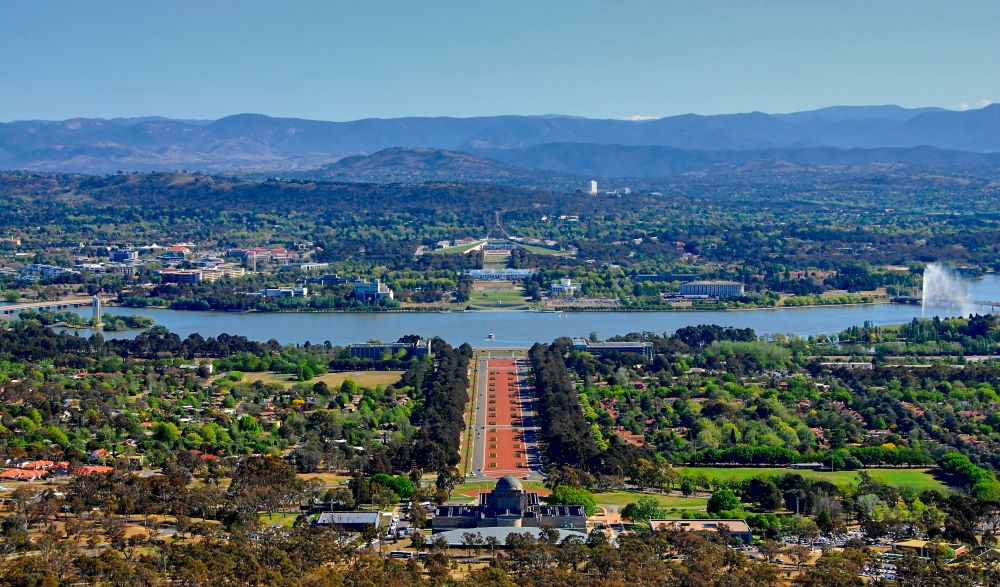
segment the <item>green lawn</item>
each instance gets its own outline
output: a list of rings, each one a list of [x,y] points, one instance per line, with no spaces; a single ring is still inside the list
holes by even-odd
[[[471,292],[470,299],[468,303],[471,309],[528,309],[528,304],[524,298],[523,292],[519,290],[475,290]]]
[[[259,517],[261,524],[267,526],[281,526],[291,528],[294,522],[297,518],[299,514],[297,513],[276,513],[272,515],[264,514],[260,514]]]
[[[710,478],[739,481],[761,475],[778,475],[788,472],[798,473],[807,478],[827,480],[839,486],[849,486],[857,483],[858,471],[817,471],[799,470],[777,467],[733,467],[688,467],[681,470],[693,472],[704,471]],[[948,491],[948,486],[936,478],[926,469],[865,469],[873,479],[898,487],[910,487],[919,491],[930,490]]]
[[[572,256],[572,252],[558,250],[540,246],[534,245],[519,244],[519,246],[528,251],[537,254],[543,255],[566,256]]]
[[[428,252],[428,254],[460,254],[465,253],[477,246],[480,245],[482,241],[477,241],[470,244],[449,247],[441,249],[435,249]]]
[[[618,492],[596,493],[595,498],[598,505],[611,506],[623,506],[635,502],[644,495],[653,497],[664,507],[698,509],[703,509],[707,504],[707,499],[699,497],[687,497],[675,495],[669,495],[651,494],[629,491],[616,491]]]

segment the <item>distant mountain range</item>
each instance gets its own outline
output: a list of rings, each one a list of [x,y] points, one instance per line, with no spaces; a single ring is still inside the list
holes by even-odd
[[[446,179],[527,181],[540,170],[583,176],[614,177],[657,177],[758,160],[784,161],[808,165],[854,165],[874,163],[967,167],[1000,165],[1000,103],[976,110],[952,111],[935,108],[907,109],[895,106],[841,106],[788,114],[747,113],[708,116],[686,115],[643,121],[600,120],[563,116],[505,116],[466,118],[404,118],[330,122],[241,114],[213,121],[175,120],[156,117],[129,119],[75,119],[63,121],[22,121],[0,124],[0,168],[71,172],[106,173],[121,170],[159,170],[182,169],[235,174],[262,173],[377,181],[419,181]]]

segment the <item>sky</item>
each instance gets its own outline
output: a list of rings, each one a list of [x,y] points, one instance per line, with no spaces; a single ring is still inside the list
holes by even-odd
[[[833,105],[894,104],[905,106],[978,107],[1000,99],[1000,1],[992,0],[935,1],[921,0],[657,0],[384,0],[169,0],[31,0],[0,3],[0,120],[146,116],[207,119],[245,112],[328,120],[410,116],[461,116],[555,113],[600,118],[658,117],[686,113],[789,112]]]

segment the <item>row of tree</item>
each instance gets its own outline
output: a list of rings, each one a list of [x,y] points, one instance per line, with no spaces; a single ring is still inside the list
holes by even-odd
[[[593,436],[591,427],[585,419],[576,387],[564,362],[563,354],[567,350],[563,342],[559,341],[547,347],[537,343],[529,350],[529,359],[534,372],[535,384],[542,435],[547,444],[547,454],[550,464],[590,468],[592,460],[598,455],[598,448]]]
[[[418,396],[422,401],[420,409],[414,412],[413,421],[421,426],[414,443],[414,455],[417,466],[425,470],[440,471],[456,465],[460,459],[459,448],[461,436],[465,428],[464,411],[469,398],[468,364],[472,356],[472,348],[467,343],[456,349],[441,339],[436,338],[431,342],[437,367],[429,373],[421,372]]]

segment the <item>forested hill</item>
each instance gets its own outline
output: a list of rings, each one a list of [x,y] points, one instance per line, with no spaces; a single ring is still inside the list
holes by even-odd
[[[427,217],[442,213],[480,213],[492,216],[493,210],[519,208],[556,213],[568,208],[574,211],[611,209],[613,204],[581,195],[532,190],[508,186],[455,182],[408,184],[372,184],[304,181],[246,180],[180,172],[164,173],[138,173],[101,176],[0,173],[0,195],[37,205],[106,206],[164,210],[174,209],[226,211],[281,212],[336,212],[365,213],[407,212]]]
[[[546,185],[555,182],[583,184],[585,180],[578,178],[557,177],[561,174],[535,170],[529,170],[496,160],[458,151],[426,148],[404,147],[394,147],[369,155],[353,155],[297,176],[306,179],[358,182],[399,183],[419,183],[431,181],[454,181],[500,183],[508,183],[518,185]]]

